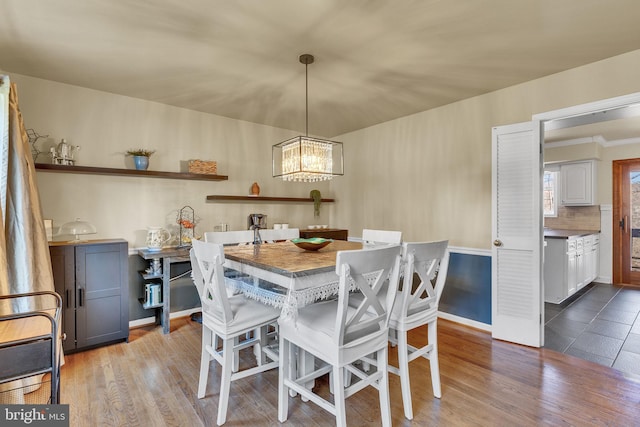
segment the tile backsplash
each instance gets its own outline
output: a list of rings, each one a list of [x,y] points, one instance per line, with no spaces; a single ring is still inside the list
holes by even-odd
[[[574,230],[579,230],[600,231],[601,218],[600,217],[600,205],[594,206],[573,206],[569,207],[561,206],[558,209],[558,217],[544,217],[544,226],[548,228]]]

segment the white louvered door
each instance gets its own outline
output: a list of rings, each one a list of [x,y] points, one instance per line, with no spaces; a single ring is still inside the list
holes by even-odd
[[[542,300],[542,219],[541,210],[542,188],[542,168],[540,150],[540,124],[536,121],[492,128],[493,159],[492,164],[492,238],[492,334],[494,338],[540,348],[543,343]]]

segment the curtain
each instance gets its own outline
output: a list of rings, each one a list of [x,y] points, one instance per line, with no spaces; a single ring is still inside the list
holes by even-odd
[[[5,222],[6,212],[7,177],[8,173],[8,144],[9,138],[8,134],[9,128],[9,78],[0,75],[0,226],[0,265],[0,295],[9,294],[7,259],[7,249],[4,226]],[[5,313],[9,311],[6,303],[0,300],[0,314]]]
[[[17,89],[15,84],[10,84],[8,76],[0,76],[0,224],[0,295],[7,295],[47,290],[54,291],[54,285],[47,239],[37,187],[35,169],[22,116],[18,107]],[[21,380],[0,384],[0,403],[24,403],[22,393],[29,393],[39,388],[41,384],[42,374]],[[52,308],[40,306],[33,301],[25,298],[18,298],[11,302],[0,300],[0,314],[5,314]]]
[[[0,294],[4,295],[47,290],[54,290],[54,286],[48,245],[37,186],[35,169],[22,116],[18,106],[17,88],[15,84],[10,84],[8,103],[7,137],[2,137],[2,169],[0,173],[0,200],[2,204],[2,220],[3,226],[0,232],[0,264],[5,266],[0,273]],[[21,301],[19,307],[14,305],[13,310],[33,309],[42,307],[24,307],[25,301]],[[5,93],[9,78],[2,76],[2,89]]]

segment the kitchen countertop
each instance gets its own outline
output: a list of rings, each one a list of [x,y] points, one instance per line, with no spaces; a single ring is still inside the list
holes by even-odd
[[[596,234],[600,232],[599,230],[576,230],[558,229],[554,229],[544,228],[544,238],[554,238],[565,239],[569,238],[580,237],[593,234]]]

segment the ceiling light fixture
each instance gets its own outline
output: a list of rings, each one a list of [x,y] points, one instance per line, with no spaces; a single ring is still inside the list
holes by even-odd
[[[273,177],[282,177],[284,181],[311,182],[329,180],[336,176],[343,176],[343,147],[342,143],[308,136],[308,65],[314,63],[314,57],[309,54],[304,54],[299,57],[299,61],[305,65],[305,104],[306,115],[305,122],[306,126],[305,135],[292,138],[272,146],[272,163]]]

